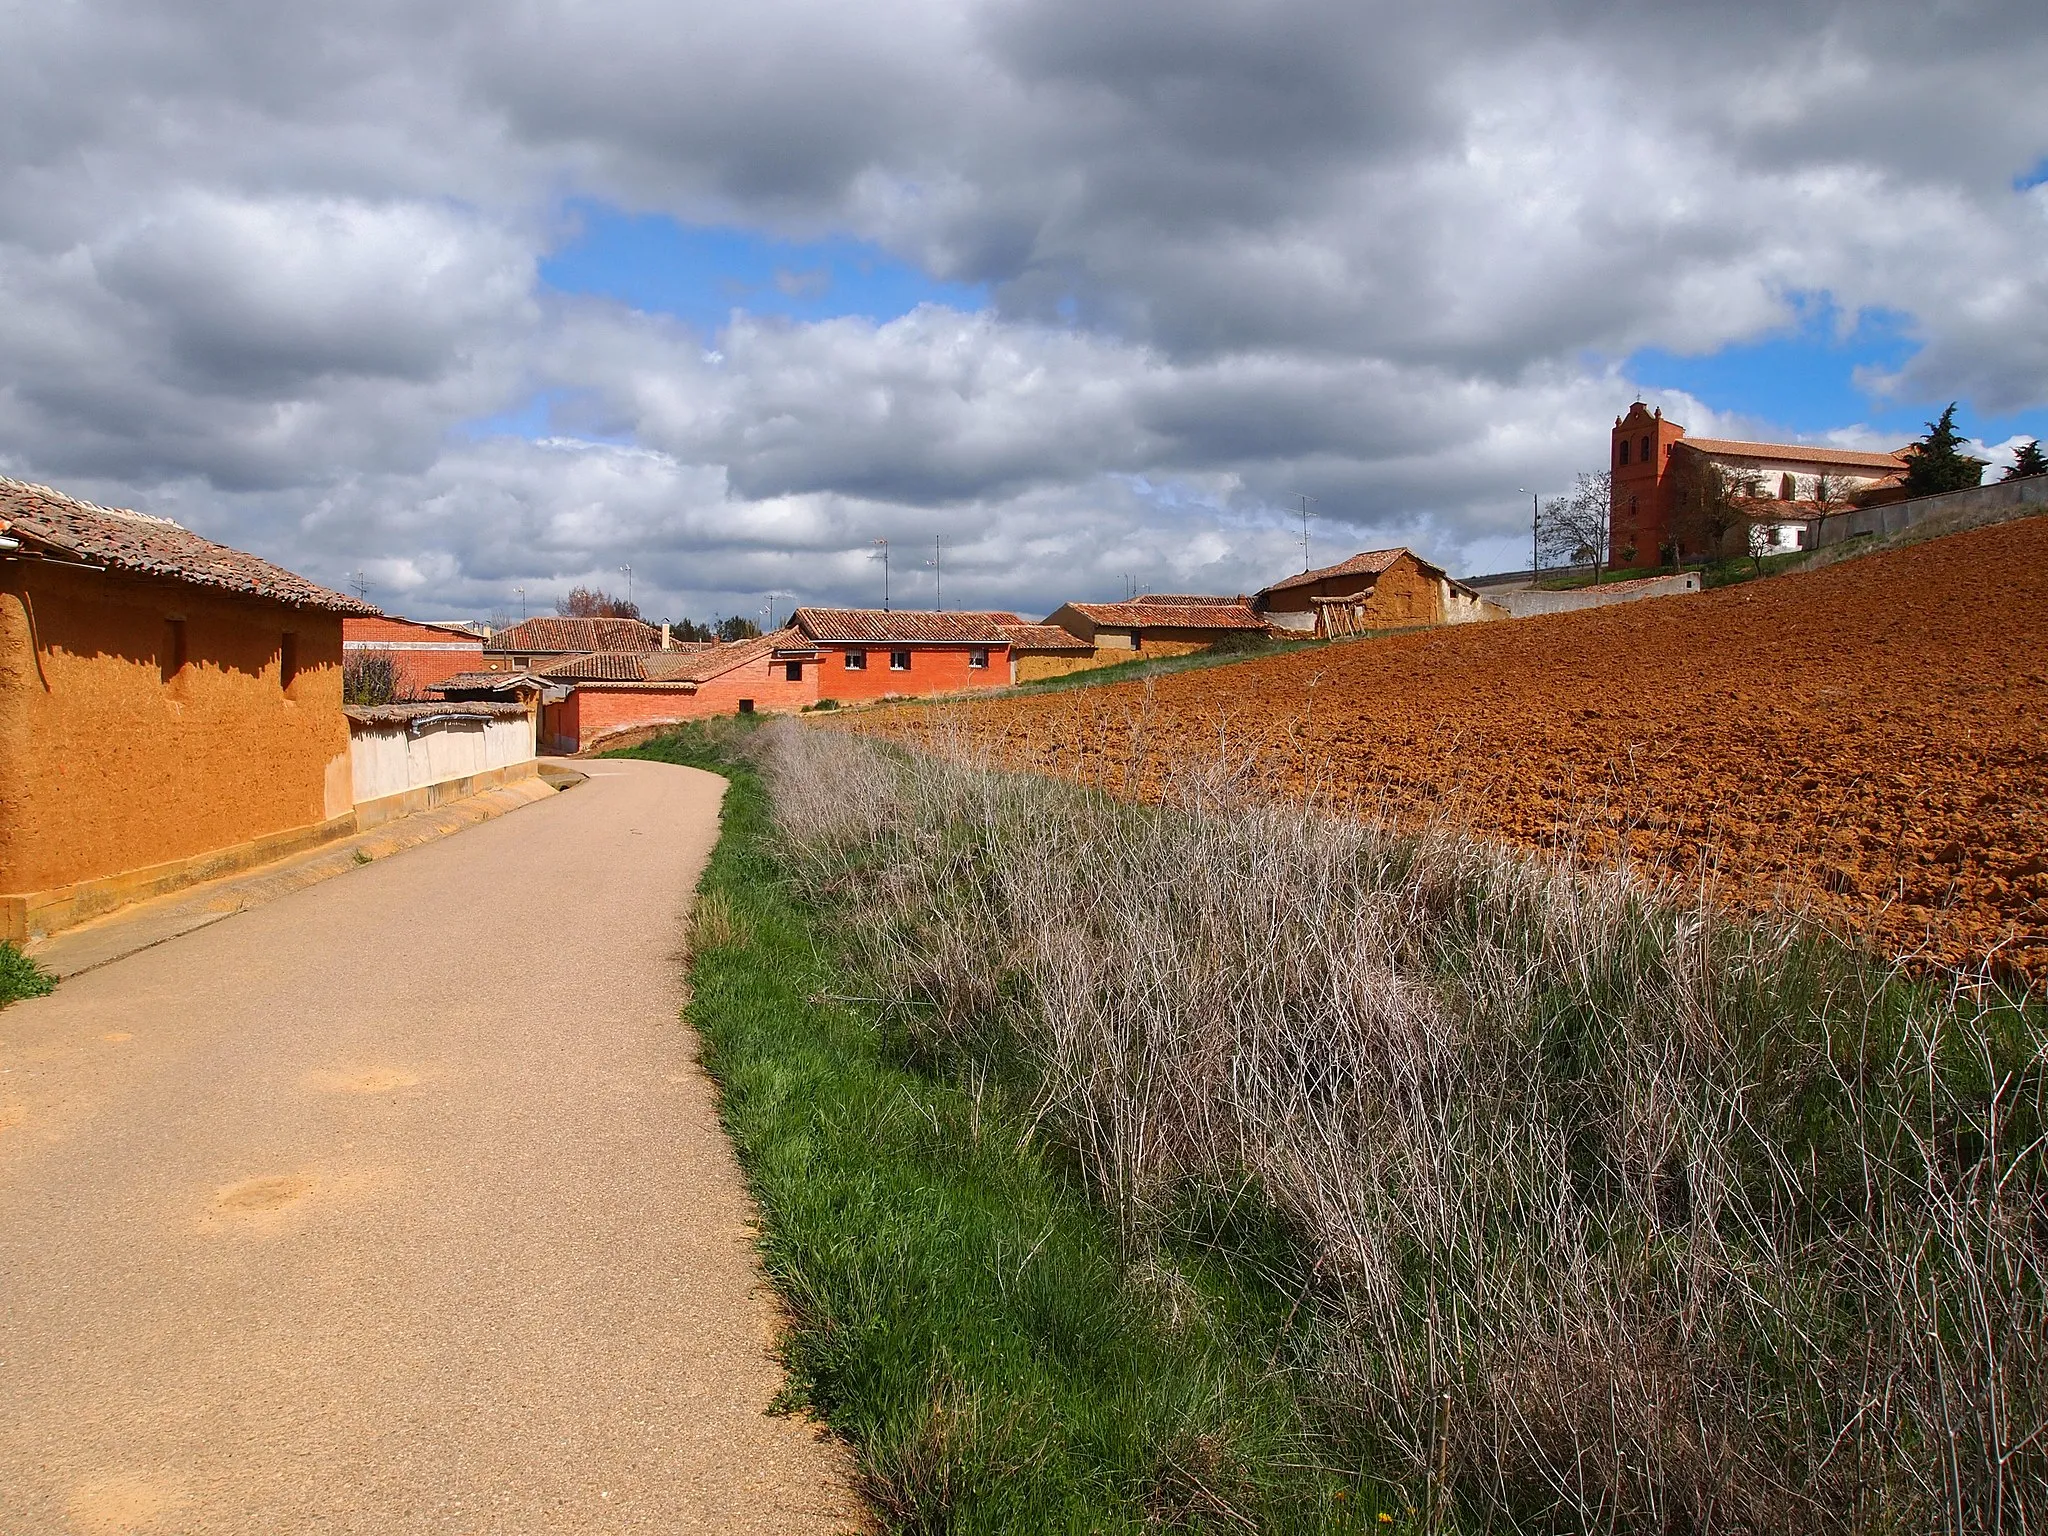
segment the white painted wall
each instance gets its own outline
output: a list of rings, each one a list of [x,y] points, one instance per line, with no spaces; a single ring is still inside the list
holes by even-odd
[[[533,729],[524,713],[506,717],[460,716],[435,718],[416,726],[412,723],[370,724],[351,720],[351,753],[355,800],[359,804],[406,791],[532,760],[534,756]]]

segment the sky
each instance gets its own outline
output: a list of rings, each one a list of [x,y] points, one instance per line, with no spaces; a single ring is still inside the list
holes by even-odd
[[[626,589],[656,618],[879,602],[883,539],[897,606],[930,604],[936,539],[947,604],[1027,611],[1130,590],[1247,592],[1302,567],[1302,497],[1313,564],[1402,543],[1464,575],[1526,564],[1527,499],[1604,465],[1611,420],[1640,396],[1696,433],[1895,448],[1948,403],[1994,466],[2048,427],[2048,21],[2037,0],[1612,6],[1572,0],[1119,0],[759,0],[711,5],[642,0],[167,6],[74,0],[0,18],[0,472],[159,514],[415,617],[518,617],[581,585]]]

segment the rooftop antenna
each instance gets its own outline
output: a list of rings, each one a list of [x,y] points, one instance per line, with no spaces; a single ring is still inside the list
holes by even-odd
[[[930,564],[934,572],[935,594],[935,611],[943,612],[943,603],[941,577],[941,541],[939,535],[934,536],[934,557]]]
[[[1309,520],[1313,515],[1309,509],[1309,503],[1320,500],[1312,495],[1298,494],[1302,526],[1301,539],[1305,572],[1310,569],[1310,547]]]
[[[880,550],[880,556],[884,572],[884,612],[890,612],[889,573],[889,539],[881,538],[873,541]]]
[[[350,584],[358,599],[366,601],[368,585],[364,571],[359,568],[352,576]]]
[[[517,585],[515,592],[519,599],[520,607],[521,622],[525,621],[527,615],[526,610],[526,587]]]
[[[634,587],[633,568],[629,563],[618,568],[628,577],[628,600],[629,606],[634,606]]]

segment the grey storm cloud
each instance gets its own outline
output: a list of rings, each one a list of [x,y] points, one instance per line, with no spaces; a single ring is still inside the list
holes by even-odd
[[[873,539],[946,540],[949,594],[1031,608],[1142,575],[1157,586],[1246,587],[1300,560],[1285,510],[1296,493],[1317,495],[1324,552],[1401,538],[1462,566],[1515,560],[1521,483],[1560,484],[1602,450],[1606,420],[1636,386],[1610,362],[1643,345],[1697,352],[1770,333],[1824,291],[1840,311],[1903,314],[1918,351],[1865,386],[1912,400],[1961,394],[1996,412],[2048,404],[2048,190],[2019,184],[2048,154],[2048,23],[2034,3],[1761,3],[1678,9],[1475,0],[1420,7],[1337,0],[758,0],[712,6],[617,0],[166,9],[125,0],[13,9],[0,46],[0,468],[171,514],[334,581],[360,568],[392,607],[486,612],[632,567],[642,591],[678,611],[738,608],[773,590],[854,599],[873,586]],[[537,276],[572,196],[800,238],[848,233],[992,297],[988,310],[800,323],[743,316],[712,337],[667,317],[550,293]],[[547,397],[560,438],[535,443],[475,425]],[[1740,426],[1669,396],[1694,429]]]

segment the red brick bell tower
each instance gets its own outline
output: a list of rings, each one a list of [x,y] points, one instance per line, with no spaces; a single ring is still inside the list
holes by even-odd
[[[1616,418],[1611,444],[1610,569],[1656,566],[1669,539],[1671,515],[1668,471],[1671,447],[1684,436],[1684,428],[1663,418],[1659,407],[1654,413],[1638,399],[1625,416]]]

